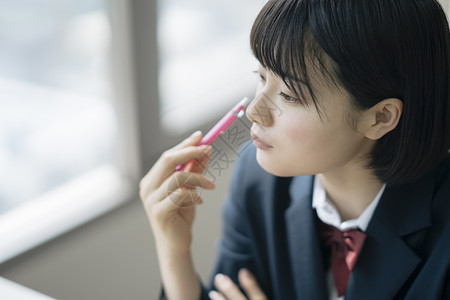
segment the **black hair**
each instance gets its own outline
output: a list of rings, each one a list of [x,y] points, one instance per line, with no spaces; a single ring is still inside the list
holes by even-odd
[[[308,60],[331,82],[347,91],[354,109],[361,110],[368,109],[386,98],[397,98],[403,101],[403,112],[398,126],[378,140],[371,153],[369,166],[381,181],[392,184],[416,181],[436,166],[450,150],[450,91],[449,87],[450,47],[448,22],[441,6],[434,0],[269,0],[256,19],[251,32],[251,49],[260,63],[282,79],[293,93],[304,99],[307,92],[320,115],[320,109],[307,67]]]

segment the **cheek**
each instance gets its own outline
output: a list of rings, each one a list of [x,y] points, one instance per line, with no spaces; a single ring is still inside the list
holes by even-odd
[[[285,142],[288,147],[285,148],[286,150],[295,151],[301,150],[315,142],[315,138],[316,139],[320,138],[320,133],[324,130],[313,121],[308,119],[307,117],[299,118],[291,117],[293,118],[287,118],[283,125],[283,132],[279,134],[284,137]]]
[[[344,132],[336,126],[327,126],[319,120],[309,120],[305,118],[304,121],[293,121],[289,122],[283,126],[283,132],[279,132],[278,147],[278,152],[276,156],[276,165],[272,165],[272,171],[275,170],[279,176],[290,176],[314,174],[320,173],[330,168],[337,166],[347,159],[341,156],[345,153],[340,153],[339,149],[346,148],[351,146],[352,140],[343,138]],[[265,162],[267,166],[271,165],[268,156]]]
[[[267,171],[278,176],[292,176],[309,174],[315,171],[314,164],[317,164],[317,160],[314,158],[317,153],[316,148],[320,147],[320,141],[325,139],[319,136],[317,127],[315,123],[307,120],[300,122],[298,116],[291,119],[283,114],[283,120],[277,123],[276,132],[273,132],[277,138],[276,139],[275,148],[273,152],[268,152],[258,151],[257,155],[257,159],[260,165]]]
[[[300,126],[295,127],[293,125],[292,127],[288,127],[284,132],[284,136],[285,136],[288,143],[289,144],[302,144],[306,141],[310,140],[313,135],[312,134],[313,131],[309,128]]]

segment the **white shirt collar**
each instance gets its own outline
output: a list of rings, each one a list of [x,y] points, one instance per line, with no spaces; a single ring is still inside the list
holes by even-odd
[[[387,184],[384,184],[376,196],[357,219],[348,220],[343,222],[335,205],[327,199],[326,192],[319,179],[318,176],[315,176],[312,203],[313,208],[315,208],[318,216],[321,221],[327,224],[334,226],[343,231],[358,228],[365,232],[381,197]]]

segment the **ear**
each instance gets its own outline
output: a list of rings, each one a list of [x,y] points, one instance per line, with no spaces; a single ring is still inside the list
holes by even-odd
[[[403,103],[400,99],[394,98],[389,98],[381,101],[369,109],[364,112],[364,133],[366,137],[372,140],[378,140],[386,134],[396,128],[400,120],[403,110]]]

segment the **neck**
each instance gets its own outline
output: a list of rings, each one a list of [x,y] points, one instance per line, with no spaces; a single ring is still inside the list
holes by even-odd
[[[340,214],[342,221],[358,218],[375,197],[383,185],[383,183],[375,176],[371,170],[367,169],[363,163],[361,162],[346,165],[338,170],[334,170],[324,173],[318,175],[329,199],[335,204]]]

